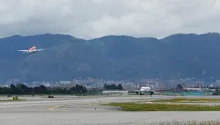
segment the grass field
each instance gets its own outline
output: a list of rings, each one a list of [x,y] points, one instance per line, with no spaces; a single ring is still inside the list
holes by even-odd
[[[204,99],[206,98],[196,99],[182,98],[174,98],[176,99],[162,100],[155,100],[150,102],[164,102],[179,103],[211,103],[220,102],[220,99]]]
[[[183,122],[176,121],[172,122],[167,122],[153,123],[148,125],[220,125],[220,122],[218,121],[209,121],[199,122],[193,121]]]
[[[220,106],[215,106],[201,105],[197,105],[181,104],[145,104],[129,103],[111,103],[106,105],[113,106],[117,106],[121,107],[121,110],[126,111],[220,111]]]

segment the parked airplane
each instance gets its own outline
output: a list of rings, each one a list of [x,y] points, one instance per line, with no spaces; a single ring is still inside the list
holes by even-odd
[[[37,49],[36,46],[34,46],[30,48],[27,48],[27,50],[17,50],[20,51],[27,53],[35,53],[43,50],[45,49]]]

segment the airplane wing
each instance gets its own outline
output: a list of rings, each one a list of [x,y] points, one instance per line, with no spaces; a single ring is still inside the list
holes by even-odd
[[[28,52],[28,50],[16,50],[19,51],[24,52]]]
[[[43,49],[37,49],[34,51],[41,51],[45,49]]]

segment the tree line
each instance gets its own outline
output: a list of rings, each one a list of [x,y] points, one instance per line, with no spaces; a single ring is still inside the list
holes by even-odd
[[[16,94],[20,95],[33,94],[31,95],[38,94],[52,94],[50,93],[55,94],[72,94],[83,93],[87,93],[87,88],[81,85],[77,85],[73,87],[68,89],[66,88],[58,87],[48,88],[43,85],[42,85],[35,87],[29,87],[23,84],[19,84],[15,85],[11,84],[10,87],[0,87],[0,94]]]
[[[107,90],[123,90],[123,88],[121,84],[115,85],[117,84],[104,84],[104,89]]]

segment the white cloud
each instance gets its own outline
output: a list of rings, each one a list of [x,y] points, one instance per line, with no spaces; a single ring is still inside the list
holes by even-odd
[[[184,0],[0,0],[0,36],[3,37],[17,34],[24,35],[28,35],[46,33],[61,33],[70,34],[76,37],[87,39],[107,35],[130,35],[138,37],[148,36],[159,37],[164,37],[171,34],[178,33],[197,33],[216,32],[220,32],[220,0],[192,0],[188,1]]]

